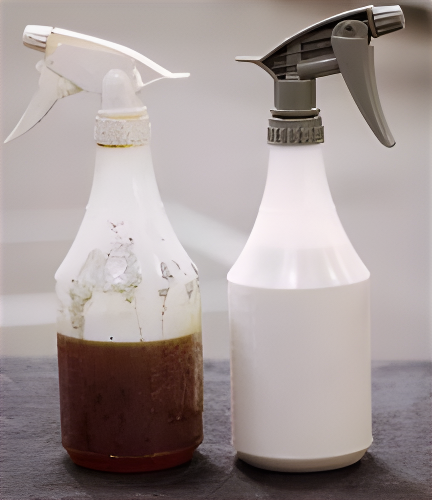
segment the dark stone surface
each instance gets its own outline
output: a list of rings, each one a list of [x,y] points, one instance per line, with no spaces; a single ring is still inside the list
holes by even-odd
[[[373,372],[374,445],[360,462],[344,469],[322,473],[290,474],[271,472],[254,468],[237,459],[230,443],[229,367],[228,362],[207,362],[205,368],[205,439],[190,463],[170,470],[135,474],[116,474],[93,471],[75,466],[61,446],[60,433],[56,359],[27,359],[5,358],[2,362],[2,379],[1,500],[64,500],[93,499],[102,500],[177,499],[243,499],[344,500],[369,499],[415,500],[431,498],[430,467],[431,410],[429,401],[431,367],[430,363],[388,363],[375,366]]]

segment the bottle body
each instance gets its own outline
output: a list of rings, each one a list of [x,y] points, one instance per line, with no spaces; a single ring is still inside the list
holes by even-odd
[[[94,183],[85,217],[72,247],[56,274],[56,288],[60,306],[57,322],[62,433],[62,444],[77,464],[101,470],[132,472],[170,467],[189,460],[202,439],[202,371],[201,308],[198,272],[177,239],[166,216],[155,181],[149,145],[130,147],[97,147]]]
[[[349,465],[360,459],[372,441],[371,420],[369,301],[369,274],[352,247],[338,219],[327,184],[320,145],[287,147],[270,146],[269,172],[265,192],[258,217],[245,249],[228,275],[231,342],[233,444],[240,458],[256,466],[272,470],[299,472],[333,469]]]
[[[274,290],[246,287],[230,283],[229,290],[232,360],[233,422],[233,444],[240,457],[259,467],[297,472],[329,469],[340,463],[347,465],[343,458],[355,453],[352,463],[359,460],[371,443],[370,345],[369,326],[369,280],[354,284],[329,288],[294,290]]]

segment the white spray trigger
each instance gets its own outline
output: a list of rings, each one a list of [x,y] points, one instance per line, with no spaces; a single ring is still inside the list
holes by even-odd
[[[40,73],[39,84],[39,88],[33,97],[26,111],[16,126],[4,142],[7,143],[23,134],[35,126],[49,111],[58,99],[78,93],[82,90],[71,82],[51,71],[46,66],[43,59],[37,63],[36,68]]]
[[[48,112],[57,100],[82,90],[102,94],[102,83],[105,76],[113,69],[123,70],[133,89],[133,93],[140,91],[144,86],[162,78],[179,78],[188,77],[190,73],[172,73],[136,51],[115,43],[75,32],[46,26],[28,25],[24,31],[23,40],[25,46],[46,53],[41,73],[38,90],[19,123],[8,137],[5,142],[15,139],[26,132],[41,120]]]

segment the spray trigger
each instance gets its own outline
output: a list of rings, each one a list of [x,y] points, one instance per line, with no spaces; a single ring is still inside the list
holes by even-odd
[[[188,77],[190,73],[172,73],[143,55],[127,47],[108,41],[58,28],[30,25],[25,28],[23,36],[23,42],[25,46],[45,53],[44,60],[39,62],[37,68],[41,73],[38,90],[18,124],[5,141],[8,142],[20,136],[36,125],[49,111],[58,99],[84,91],[102,94],[104,76],[114,69],[124,72],[132,84],[133,92],[138,92],[145,86],[162,78],[179,78]]]
[[[6,143],[23,134],[36,125],[49,111],[58,99],[80,92],[80,88],[76,86],[71,82],[51,71],[46,67],[45,62],[42,60],[37,63],[36,68],[40,73],[39,85],[39,89],[33,97],[26,111],[14,129],[5,141]]]
[[[274,118],[279,120],[312,119],[319,116],[319,110],[316,106],[316,79],[334,74],[341,73],[357,105],[366,121],[380,142],[387,147],[392,147],[395,143],[386,121],[379,99],[375,75],[373,47],[369,46],[371,37],[375,38],[405,28],[405,21],[401,8],[396,5],[380,7],[368,6],[341,13],[312,25],[287,39],[263,57],[236,57],[237,61],[254,63],[264,69],[273,77],[275,84],[275,109],[271,111]]]
[[[333,30],[331,39],[332,47],[338,63],[339,69],[352,96],[364,118],[380,142],[390,148],[396,144],[388,126],[381,106],[375,77],[374,58],[374,47],[368,45],[368,28],[363,22],[353,20],[340,22]]]

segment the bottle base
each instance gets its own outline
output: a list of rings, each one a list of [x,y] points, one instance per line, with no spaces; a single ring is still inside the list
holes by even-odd
[[[76,450],[68,448],[65,448],[73,462],[77,465],[88,468],[101,471],[127,473],[155,471],[175,467],[191,460],[194,452],[198,445],[173,452],[163,453],[138,457],[120,457]]]
[[[313,459],[272,458],[253,455],[241,452],[237,452],[237,457],[251,465],[259,468],[273,471],[301,473],[302,472],[314,472],[331,470],[345,467],[353,464],[360,460],[367,450],[367,448],[353,453],[332,457]]]

